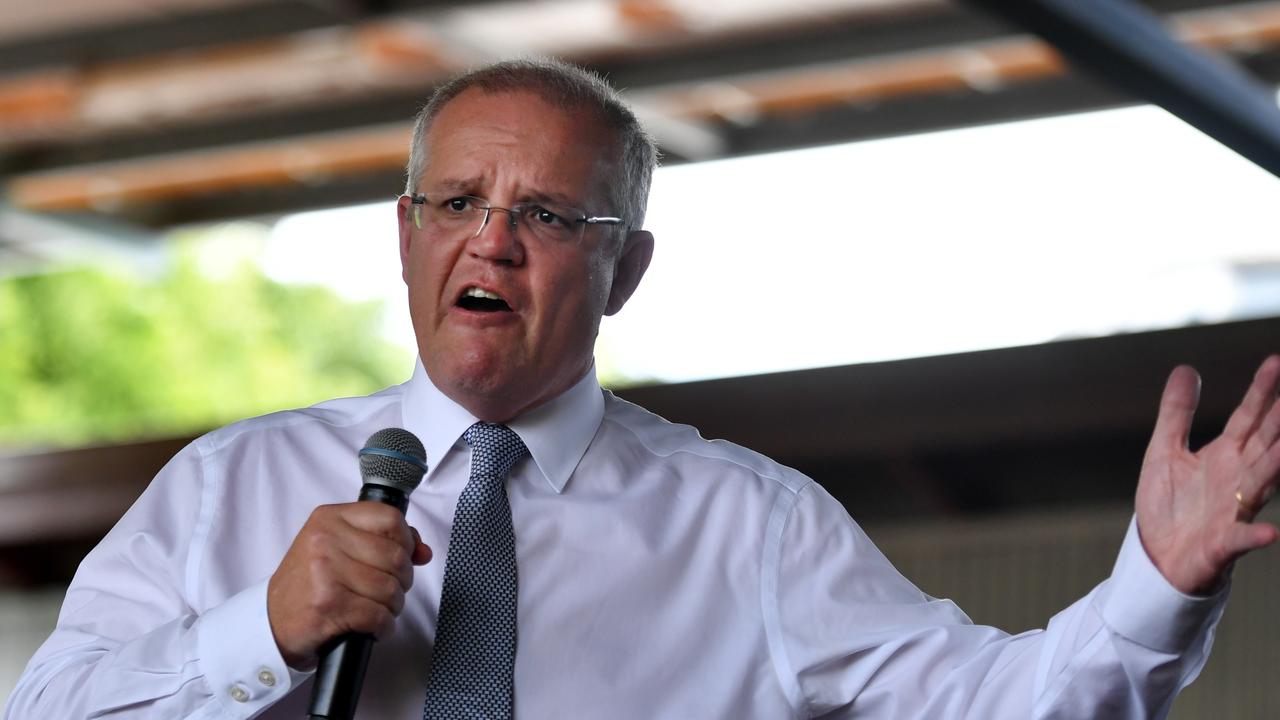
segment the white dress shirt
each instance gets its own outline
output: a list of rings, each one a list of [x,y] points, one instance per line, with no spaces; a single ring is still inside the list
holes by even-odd
[[[924,595],[894,570],[836,500],[806,476],[729,442],[703,440],[693,428],[669,423],[600,389],[592,372],[565,394],[509,424],[532,451],[507,479],[517,543],[519,590],[515,704],[517,718],[979,718],[1141,718],[1162,716],[1177,691],[1199,673],[1225,598],[1193,599],[1175,591],[1151,565],[1131,525],[1112,577],[1050,620],[1047,629],[1014,636],[972,624],[953,603]],[[364,719],[420,718],[454,505],[468,477],[469,452],[460,436],[476,419],[436,390],[419,365],[411,381],[365,398],[342,399],[236,423],[200,438],[175,456],[102,543],[86,557],[69,589],[56,630],[31,661],[9,701],[6,720],[100,718],[303,718],[310,694],[309,677],[286,668],[273,641],[266,610],[266,582],[315,505],[353,500],[359,488],[356,452],[376,429],[403,426],[422,438],[432,467],[412,497],[407,516],[436,554],[419,569],[393,636],[375,644],[357,714]]]

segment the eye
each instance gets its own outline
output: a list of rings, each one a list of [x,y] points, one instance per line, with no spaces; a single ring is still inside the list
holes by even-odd
[[[461,213],[473,208],[473,199],[466,196],[462,196],[446,200],[443,204],[444,209],[454,213]]]
[[[540,206],[531,206],[527,212],[527,216],[531,222],[554,227],[564,227],[568,225],[567,220],[557,213]]]

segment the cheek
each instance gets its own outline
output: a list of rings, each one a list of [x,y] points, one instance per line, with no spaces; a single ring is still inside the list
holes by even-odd
[[[584,262],[581,258],[577,263],[563,269],[541,284],[546,298],[536,332],[548,346],[576,348],[583,343],[592,341],[607,300],[611,268],[607,265],[595,262]]]
[[[596,256],[588,267],[585,282],[586,296],[594,314],[598,316],[602,314],[608,299],[616,270],[616,265],[611,255],[606,254]]]
[[[405,268],[406,279],[409,289],[409,297],[412,304],[423,309],[439,304],[443,288],[448,278],[448,270],[452,265],[452,258],[444,254],[438,248],[434,254],[423,248],[422,250],[412,253]]]

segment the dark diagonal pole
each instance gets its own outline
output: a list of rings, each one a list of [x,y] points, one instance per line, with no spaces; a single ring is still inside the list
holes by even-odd
[[[1183,44],[1169,34],[1158,15],[1130,0],[963,0],[971,5],[1002,17],[1046,39],[1073,64],[1112,85],[1162,107],[1272,173],[1280,177],[1280,111],[1273,92],[1231,62]]]

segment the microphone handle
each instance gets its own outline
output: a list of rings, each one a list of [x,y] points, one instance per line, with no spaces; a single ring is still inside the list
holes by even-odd
[[[349,720],[353,718],[363,682],[374,639],[371,635],[351,633],[335,638],[321,650],[322,658],[314,677],[311,703],[308,712],[309,718],[328,720]]]
[[[314,678],[308,717],[314,720],[352,720],[360,693],[375,637],[361,633],[349,633],[333,639],[320,649],[320,659]],[[408,504],[408,495],[397,489],[374,483],[366,483],[362,487],[358,500],[377,502],[395,507],[404,513]]]

